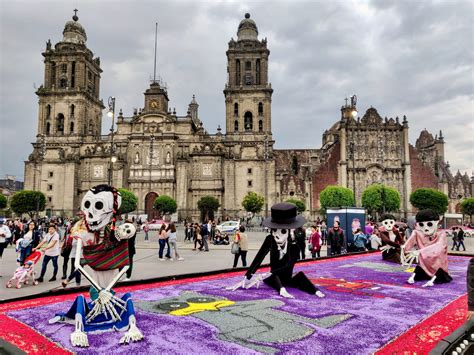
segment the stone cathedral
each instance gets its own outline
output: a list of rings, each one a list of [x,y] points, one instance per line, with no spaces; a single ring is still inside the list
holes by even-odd
[[[42,191],[47,197],[47,210],[53,214],[73,215],[78,209],[83,196],[90,187],[111,180],[113,185],[131,190],[138,198],[138,212],[154,217],[153,202],[158,195],[169,195],[177,201],[179,218],[198,218],[197,202],[202,196],[211,195],[221,201],[218,216],[240,217],[244,213],[240,202],[250,190],[265,196],[265,212],[272,204],[292,198],[300,199],[306,203],[308,217],[316,217],[319,209],[319,193],[328,185],[355,186],[359,206],[362,191],[372,183],[381,183],[396,188],[402,196],[401,212],[412,212],[408,199],[411,192],[418,187],[435,187],[450,196],[450,210],[454,211],[460,199],[472,196],[474,181],[465,174],[452,175],[444,158],[444,138],[441,132],[434,137],[424,129],[414,147],[408,142],[408,118],[382,118],[374,107],[369,108],[362,118],[355,118],[356,102],[354,97],[341,108],[341,117],[324,135],[321,149],[275,150],[271,124],[272,89],[268,74],[269,52],[266,39],[259,39],[257,24],[247,14],[238,26],[237,39],[229,40],[227,53],[227,81],[224,88],[225,108],[225,132],[219,127],[216,134],[209,134],[204,126],[205,119],[199,116],[199,105],[193,95],[185,116],[179,116],[168,106],[169,98],[167,88],[159,81],[152,81],[144,94],[143,106],[127,118],[121,111],[115,112],[116,122],[113,133],[101,134],[102,116],[105,106],[100,97],[100,80],[102,71],[100,61],[86,45],[87,35],[76,14],[64,27],[62,40],[54,45],[48,40],[44,53],[44,83],[37,91],[39,102],[37,137],[32,153],[25,163],[25,189]]]

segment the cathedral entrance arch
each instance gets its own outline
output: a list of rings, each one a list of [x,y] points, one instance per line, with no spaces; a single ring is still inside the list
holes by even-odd
[[[158,196],[158,194],[154,192],[150,192],[146,195],[145,200],[145,212],[148,216],[148,220],[157,219],[159,218],[159,212],[153,208],[153,205],[155,200]]]

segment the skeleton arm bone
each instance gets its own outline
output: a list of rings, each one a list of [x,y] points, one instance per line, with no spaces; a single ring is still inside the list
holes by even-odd
[[[129,269],[129,265],[126,265],[115,277],[109,284],[105,289],[106,291],[110,291],[120,279],[128,270]]]
[[[82,240],[81,238],[77,238],[77,245],[75,259],[75,268],[84,275],[84,276],[98,292],[102,289],[101,288],[95,281],[85,270],[80,264],[82,248]]]

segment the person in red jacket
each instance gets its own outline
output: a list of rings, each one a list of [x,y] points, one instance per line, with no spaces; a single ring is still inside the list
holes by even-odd
[[[318,231],[318,226],[314,225],[310,228],[312,228],[312,233],[310,238],[310,242],[312,247],[311,251],[312,255],[312,258],[316,258],[316,254],[319,259],[320,257],[321,241],[321,237]]]

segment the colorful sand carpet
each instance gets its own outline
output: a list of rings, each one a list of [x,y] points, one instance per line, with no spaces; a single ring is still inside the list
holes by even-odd
[[[72,347],[68,339],[74,327],[63,324],[47,324],[54,313],[67,311],[76,295],[67,295],[0,304],[0,338],[27,353],[67,353],[72,352],[92,354],[115,353],[152,353],[157,352],[170,354],[201,353],[238,353],[243,354],[266,353],[280,353],[301,354],[305,353],[384,354],[421,354],[429,352],[438,341],[463,323],[466,311],[466,272],[468,257],[449,257],[449,268],[453,279],[451,283],[423,289],[420,282],[410,286],[406,282],[409,275],[402,267],[382,261],[378,253],[307,262],[296,265],[295,272],[302,271],[327,295],[323,300],[294,289],[287,289],[296,299],[284,299],[266,285],[246,290],[228,291],[224,288],[241,280],[243,272],[224,273],[210,276],[117,288],[119,295],[126,291],[132,293],[137,315],[137,324],[146,337],[143,341],[126,345],[118,345],[121,334],[113,332],[89,335],[90,348],[84,349]]]

